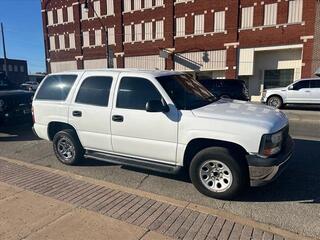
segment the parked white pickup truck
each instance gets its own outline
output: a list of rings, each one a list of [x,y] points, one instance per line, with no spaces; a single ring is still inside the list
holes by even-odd
[[[254,186],[262,185],[274,179],[286,165],[292,153],[293,144],[289,135],[288,119],[281,111],[262,105],[258,105],[226,99],[218,99],[189,75],[171,71],[151,71],[118,69],[120,70],[97,70],[69,72],[49,75],[41,84],[36,93],[33,103],[34,131],[41,138],[52,141],[55,154],[61,162],[72,165],[85,158],[102,160],[159,171],[175,173],[183,167],[187,168],[194,186],[202,193],[215,198],[230,199],[238,195],[249,185]]]

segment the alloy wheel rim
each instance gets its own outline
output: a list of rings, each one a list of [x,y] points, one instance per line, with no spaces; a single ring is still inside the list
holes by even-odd
[[[199,172],[201,180],[204,186],[209,190],[213,192],[223,192],[227,190],[231,187],[233,181],[233,177],[230,168],[225,164],[220,161],[216,160],[207,160],[200,166],[200,170]]]
[[[60,156],[66,161],[70,161],[73,157],[75,155],[74,151],[74,147],[70,140],[67,138],[64,137],[60,139],[59,140],[57,144],[57,149]]]
[[[276,107],[280,106],[279,105],[279,100],[277,98],[273,98],[270,100],[271,106]]]

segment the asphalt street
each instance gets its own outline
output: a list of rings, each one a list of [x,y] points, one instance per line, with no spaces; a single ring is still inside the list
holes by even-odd
[[[66,171],[114,183],[125,186],[159,194],[181,200],[192,202],[214,208],[222,209],[241,216],[248,217],[260,222],[270,224],[308,236],[320,237],[320,111],[311,111],[284,109],[290,119],[291,129],[291,134],[295,139],[295,151],[288,169],[274,182],[264,187],[250,189],[236,200],[232,201],[222,201],[209,198],[199,193],[190,182],[186,173],[182,172],[176,176],[147,171],[91,160],[87,160],[78,166],[66,166],[58,162],[54,156],[51,143],[36,138],[31,131],[31,125],[22,125],[0,126],[0,156],[6,157]]]

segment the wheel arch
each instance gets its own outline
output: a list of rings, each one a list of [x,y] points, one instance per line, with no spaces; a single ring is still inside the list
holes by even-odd
[[[248,152],[240,145],[239,144],[227,141],[213,139],[203,138],[195,138],[190,141],[187,145],[184,152],[183,163],[183,165],[187,167],[190,165],[191,161],[196,154],[200,151],[206,148],[211,147],[222,147],[226,148],[230,150],[234,153],[239,153],[243,156],[240,160],[245,161],[246,166],[248,164],[247,163],[244,156],[248,154]]]
[[[58,133],[58,132],[66,129],[70,129],[74,131],[76,135],[79,140],[80,141],[79,137],[75,128],[71,125],[67,123],[57,121],[53,121],[48,124],[47,135],[48,133],[48,138],[51,142],[52,141],[56,133]]]
[[[266,102],[268,103],[269,99],[272,97],[279,97],[281,99],[282,103],[283,104],[284,104],[284,100],[283,96],[279,95],[281,94],[274,93],[269,96],[268,97]]]

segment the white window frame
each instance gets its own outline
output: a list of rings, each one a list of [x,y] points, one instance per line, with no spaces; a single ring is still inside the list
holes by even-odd
[[[135,40],[133,41],[138,42],[142,41],[142,24],[140,23],[136,24],[134,24],[134,36]]]
[[[82,4],[81,7],[81,19],[84,20],[88,19],[88,12],[85,8],[85,4]]]
[[[76,48],[75,39],[75,33],[70,33],[69,36],[69,48],[71,49],[75,49]]]
[[[153,6],[153,0],[144,0],[144,8],[152,8]]]
[[[125,39],[125,43],[129,43],[132,42],[132,25],[125,25],[124,27]]]
[[[205,16],[204,14],[198,14],[194,15],[194,34],[196,35],[200,35],[204,34],[205,30],[204,26]]]
[[[53,18],[53,11],[48,11],[47,14],[48,26],[50,26],[54,25]]]
[[[176,37],[180,37],[185,36],[185,17],[177,17],[176,20]]]
[[[219,11],[214,13],[214,32],[220,33],[218,32],[224,32],[225,30],[225,11]]]
[[[57,50],[56,49],[55,36],[50,36],[49,39],[49,47],[51,51]]]
[[[141,0],[134,0],[134,4],[133,9],[134,11],[141,10],[142,9],[142,5]]]
[[[288,23],[301,23],[303,19],[303,0],[292,0],[288,2],[290,3],[289,4]]]
[[[97,29],[96,31],[95,29],[95,46],[101,46],[102,44],[102,31],[101,29]]]
[[[68,19],[67,17],[68,21],[69,22],[74,22],[74,21],[73,6],[69,6],[67,9]]]
[[[109,28],[108,29],[108,45],[116,45],[115,36],[115,28],[113,27]]]
[[[63,19],[63,9],[61,8],[59,9],[57,9],[57,16],[58,24],[62,24],[64,22]]]
[[[89,31],[85,31],[82,33],[83,37],[83,47],[89,47],[90,45],[90,36]]]
[[[157,7],[165,5],[164,4],[163,0],[155,0],[155,6]]]
[[[131,12],[132,11],[131,0],[123,0],[124,12]]]
[[[110,16],[115,14],[114,9],[114,0],[106,0],[107,14],[107,16]]]
[[[271,4],[266,4],[264,7],[264,26],[272,26],[277,24],[277,17],[278,7],[278,3],[273,3]]]
[[[63,35],[59,35],[59,48],[60,50],[64,50],[65,48],[65,36]]]
[[[101,15],[101,9],[100,0],[96,1],[93,2],[94,12],[95,10],[94,14],[94,18],[98,16],[99,18]]]
[[[145,33],[144,40],[147,41],[153,40],[153,23],[151,22],[146,22],[144,25]]]
[[[254,7],[252,6],[250,7],[246,7],[242,8],[241,14],[241,29],[248,29],[253,27],[254,13]]]
[[[156,24],[156,30],[155,39],[163,39],[164,37],[164,22],[163,20],[159,20],[155,22]]]

